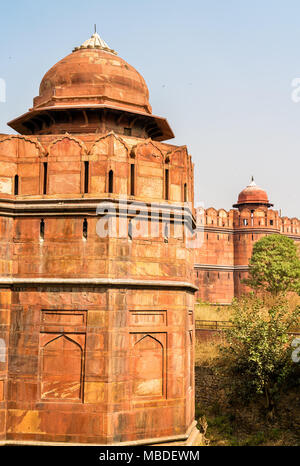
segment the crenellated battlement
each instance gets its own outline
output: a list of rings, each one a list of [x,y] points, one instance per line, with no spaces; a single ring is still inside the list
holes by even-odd
[[[97,197],[107,195],[111,197],[128,196],[135,199],[162,202],[193,202],[194,183],[193,178],[193,163],[186,146],[176,146],[151,140],[117,134],[113,131],[103,134],[99,133],[81,134],[76,136],[66,133],[62,135],[0,135],[0,199],[21,199],[22,196],[27,198],[40,196],[57,198],[78,196],[87,197]]]
[[[279,233],[297,237],[300,239],[300,220],[296,218],[280,217],[278,210],[260,208],[254,209],[245,208],[241,210],[231,209],[228,211],[222,208],[218,210],[212,207],[205,209],[200,207],[196,209],[196,220],[197,228],[200,229],[222,229],[227,232],[229,230],[241,230],[266,229],[270,230],[272,233],[276,231]]]
[[[256,206],[253,204],[249,205],[236,204],[238,208],[229,210],[210,208],[205,209],[201,207],[196,209],[196,221],[197,231],[201,246],[194,253],[195,282],[199,289],[198,296],[201,300],[217,303],[230,303],[233,297],[238,296],[247,290],[242,280],[248,276],[248,264],[252,254],[253,244],[267,234],[282,234],[288,236],[299,244],[300,240],[300,220],[296,218],[281,217],[279,211],[270,209],[268,201],[263,201],[267,203]]]

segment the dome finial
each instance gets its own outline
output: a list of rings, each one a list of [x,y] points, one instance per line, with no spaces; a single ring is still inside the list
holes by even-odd
[[[106,42],[102,39],[96,31],[96,24],[94,24],[94,29],[95,31],[91,38],[87,40],[80,46],[73,49],[73,52],[83,49],[98,49],[117,55],[117,52],[109,47]]]
[[[254,176],[252,174],[250,184],[247,186],[256,186],[256,184],[254,180]]]

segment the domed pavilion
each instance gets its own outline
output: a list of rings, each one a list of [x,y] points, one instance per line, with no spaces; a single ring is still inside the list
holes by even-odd
[[[237,203],[232,206],[241,210],[246,207],[250,209],[255,209],[260,207],[264,208],[268,208],[274,206],[269,201],[267,193],[263,189],[256,185],[256,184],[252,175],[251,181],[248,186],[243,189],[239,194]]]
[[[186,146],[176,146],[168,142],[174,135],[166,119],[153,115],[147,86],[142,76],[96,34],[52,67],[43,78],[32,108],[8,124],[17,134],[0,134],[0,244],[2,252],[0,260],[0,438],[1,444],[156,445],[193,445],[199,435],[194,418],[194,302],[193,255],[186,242],[188,233],[195,225],[193,202],[193,163]]]

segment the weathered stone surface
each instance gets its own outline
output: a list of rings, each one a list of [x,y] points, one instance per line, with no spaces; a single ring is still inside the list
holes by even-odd
[[[183,184],[187,185],[189,200],[193,201],[193,166],[185,146],[180,147],[153,141],[150,136],[161,141],[173,136],[165,120],[152,116],[148,100],[148,91],[142,77],[121,59],[104,50],[77,50],[49,71],[42,82],[40,96],[34,101],[34,110],[43,114],[31,131],[31,113],[15,122],[19,130],[30,135],[0,135],[0,191],[4,212],[0,219],[0,440],[12,441],[95,443],[99,444],[167,439],[186,442],[194,428],[193,323],[188,316],[193,310],[193,255],[188,252],[183,238],[166,238],[162,215],[169,216],[184,203]],[[100,236],[97,206],[108,198],[114,202],[116,235]],[[119,208],[117,202],[120,195],[140,202],[141,207]],[[118,109],[95,112],[90,106],[94,104],[109,106],[114,101]],[[155,229],[150,226],[149,204],[156,201]],[[134,224],[135,236],[130,239],[128,232],[130,218]],[[45,104],[52,105],[55,116],[41,109]],[[86,110],[74,110],[75,105],[87,104]],[[60,106],[63,101],[68,110],[64,112]],[[170,172],[169,183],[166,177],[166,166]],[[188,220],[194,221],[192,210]]]

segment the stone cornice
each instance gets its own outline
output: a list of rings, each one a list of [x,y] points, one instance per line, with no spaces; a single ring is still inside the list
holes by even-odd
[[[248,271],[250,266],[246,265],[225,265],[205,264],[194,264],[194,268],[197,269],[209,271]]]
[[[238,227],[225,227],[197,226],[197,233],[204,233],[227,234],[231,235],[250,234],[281,234],[287,236],[293,240],[300,241],[300,234],[293,234],[281,231],[277,228],[270,228],[269,226],[263,227],[249,227],[251,228],[246,227],[242,228]]]
[[[57,215],[64,215],[81,214],[83,215],[88,212],[97,216],[97,208],[100,204],[102,208],[106,203],[108,206],[107,214],[116,212],[124,213],[128,211],[129,217],[134,211],[139,210],[138,215],[148,217],[151,206],[154,219],[160,212],[163,219],[171,214],[173,218],[180,219],[184,216],[186,221],[191,222],[191,225],[195,226],[195,220],[189,207],[183,204],[178,206],[174,203],[151,203],[132,198],[126,200],[122,199],[105,197],[106,198],[72,198],[68,199],[62,198],[51,199],[47,198],[39,199],[0,199],[0,215],[16,216]]]
[[[73,278],[45,277],[41,278],[27,277],[0,277],[0,287],[23,286],[41,286],[45,285],[66,286],[97,286],[120,287],[130,287],[137,288],[135,287],[160,288],[180,288],[189,289],[196,292],[199,288],[192,283],[172,280],[147,280],[125,279],[103,278]]]
[[[238,227],[214,227],[206,226],[200,227],[202,226],[198,227],[197,226],[197,231],[201,231],[222,234],[241,234],[246,233],[244,234],[253,233],[264,233],[269,232],[272,234],[281,232],[279,231],[281,230],[275,228],[265,227],[246,227],[242,228]]]

